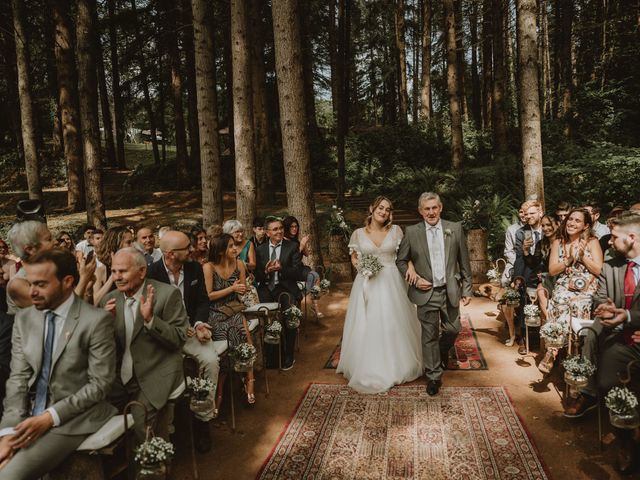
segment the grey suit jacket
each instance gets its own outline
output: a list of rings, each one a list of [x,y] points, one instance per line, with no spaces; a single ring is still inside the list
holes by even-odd
[[[116,351],[113,320],[109,314],[88,304],[75,295],[53,355],[49,386],[49,407],[53,407],[60,418],[60,426],[56,427],[56,432],[69,435],[94,433],[116,413],[116,409],[105,400],[115,379],[115,367]],[[0,428],[13,427],[31,415],[30,389],[34,386],[42,364],[45,320],[44,313],[33,306],[22,310],[15,317],[12,341],[11,375],[6,385],[7,394],[4,403],[4,412]]]
[[[594,307],[607,301],[610,297],[618,308],[624,308],[625,304],[624,289],[624,278],[627,266],[625,257],[617,257],[605,262],[598,279],[598,289],[593,298]]]
[[[150,328],[145,327],[141,312],[137,311],[131,343],[134,375],[142,391],[154,407],[158,409],[165,405],[171,393],[179,386],[183,379],[182,351],[189,322],[180,291],[174,287],[154,280],[146,279],[142,290],[145,300],[148,283],[154,286],[153,320]],[[116,298],[116,311],[115,328],[118,353],[116,382],[120,382],[120,372],[122,357],[125,347],[124,294],[116,290],[111,292],[102,299],[101,306],[112,298]]]
[[[448,301],[452,306],[457,307],[462,296],[472,296],[472,281],[470,264],[465,235],[461,223],[442,220],[442,227],[444,231],[445,257],[445,273]],[[396,265],[404,277],[406,272],[408,261],[412,261],[418,275],[431,282],[433,281],[426,231],[425,221],[407,228],[397,254]],[[417,305],[425,305],[434,293],[432,289],[425,291],[409,286],[408,295],[410,300]]]

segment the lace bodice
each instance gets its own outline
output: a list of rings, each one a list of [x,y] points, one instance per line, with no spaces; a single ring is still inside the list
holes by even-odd
[[[379,247],[371,240],[364,228],[360,228],[354,231],[350,239],[349,245],[349,250],[350,254],[355,251],[359,254],[369,254],[377,256],[380,261],[383,265],[388,265],[395,264],[396,254],[403,236],[403,232],[399,226],[393,225]]]

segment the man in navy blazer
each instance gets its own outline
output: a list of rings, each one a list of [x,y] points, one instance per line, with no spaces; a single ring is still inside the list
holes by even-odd
[[[187,340],[182,351],[198,359],[200,371],[216,385],[218,380],[219,368],[219,354],[216,350],[212,341],[211,327],[208,322],[209,299],[207,295],[202,266],[197,262],[189,261],[189,254],[192,247],[186,234],[178,231],[167,231],[160,241],[161,258],[149,266],[147,273],[147,278],[172,285],[180,290],[189,319],[190,326],[187,332]],[[215,393],[215,387],[209,396],[212,403],[211,409],[205,412],[200,412],[195,415],[194,432],[196,448],[203,454],[211,449],[211,442],[208,422],[217,415],[214,405]]]
[[[302,280],[302,257],[297,243],[283,239],[284,231],[282,221],[274,218],[269,218],[265,225],[268,241],[259,246],[256,251],[256,267],[255,274],[258,285],[257,290],[261,302],[278,302],[280,295],[284,292],[288,293],[296,301],[301,298],[301,293],[296,282]],[[284,339],[283,345],[284,361],[283,370],[289,370],[294,365],[294,350],[296,335],[295,329],[290,329],[283,325]],[[288,308],[288,298],[283,299],[284,308]]]

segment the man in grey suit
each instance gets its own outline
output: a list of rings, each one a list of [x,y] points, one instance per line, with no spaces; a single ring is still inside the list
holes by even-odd
[[[415,268],[416,276],[409,279],[410,283],[408,293],[409,299],[417,305],[419,318],[422,328],[422,349],[427,381],[427,394],[432,395],[437,394],[441,384],[443,365],[446,367],[449,351],[454,344],[461,327],[459,315],[459,302],[467,306],[471,299],[472,289],[471,270],[464,232],[461,223],[442,220],[440,216],[443,208],[439,195],[431,192],[421,194],[418,204],[420,213],[425,221],[407,228],[397,254],[396,264],[401,273],[406,276],[410,260]]]
[[[74,255],[68,250],[56,249],[37,252],[25,266],[27,280],[30,284],[30,296],[33,306],[21,310],[16,316],[13,330],[11,372],[7,385],[4,414],[0,423],[0,480],[10,480],[38,478],[57,466],[84,441],[86,437],[100,428],[117,410],[105,400],[115,378],[115,364],[116,352],[113,322],[107,313],[87,304],[72,292],[79,277]],[[30,391],[36,394],[31,402]]]
[[[149,421],[156,423],[157,412],[166,405],[169,399],[177,396],[185,389],[181,353],[186,340],[189,322],[180,291],[172,286],[154,280],[146,279],[147,264],[143,254],[131,246],[118,251],[112,260],[112,273],[117,290],[110,293],[103,298],[101,305],[115,317],[116,342],[118,351],[115,383],[111,399],[114,404],[124,406],[128,401],[137,400],[147,407]],[[139,442],[144,439],[144,415],[140,408],[133,408],[132,412],[135,422],[135,431]],[[156,434],[165,434],[167,425],[154,425]]]

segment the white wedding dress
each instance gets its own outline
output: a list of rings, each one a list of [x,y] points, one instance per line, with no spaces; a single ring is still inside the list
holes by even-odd
[[[421,327],[417,318],[416,307],[407,298],[407,286],[395,264],[396,252],[403,236],[402,229],[394,224],[378,248],[361,227],[352,234],[349,246],[351,252],[355,251],[359,254],[371,254],[377,256],[384,268],[376,275],[366,280],[359,273],[353,284],[346,314],[339,362],[337,369],[349,382],[349,386],[361,393],[375,393],[384,392],[394,385],[413,380],[422,374]]]

